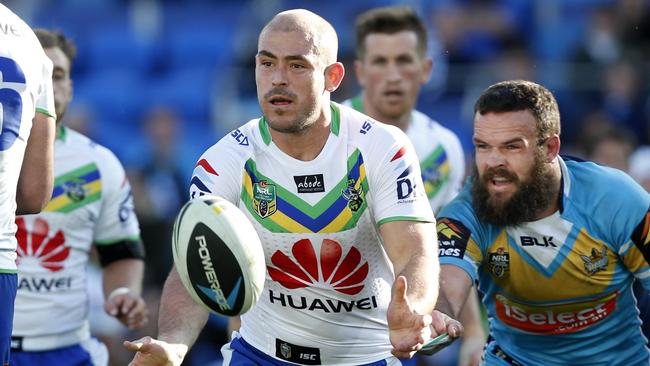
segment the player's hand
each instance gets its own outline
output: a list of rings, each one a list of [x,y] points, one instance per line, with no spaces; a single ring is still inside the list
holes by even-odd
[[[394,356],[401,358],[410,358],[418,351],[431,336],[431,329],[430,325],[432,321],[431,315],[427,314],[422,315],[415,312],[406,295],[407,291],[407,282],[404,276],[397,277],[393,286],[392,298],[388,308],[387,318],[389,329],[390,340],[393,347],[391,351]]]
[[[452,338],[457,338],[463,335],[464,328],[460,322],[441,312],[434,310],[432,314],[432,321],[431,325],[432,331],[432,337],[435,337],[444,333],[448,333]]]
[[[172,344],[154,339],[147,336],[132,342],[130,341],[124,341],[123,345],[130,351],[137,353],[128,366],[180,366],[189,347],[181,344]]]
[[[139,296],[135,296],[129,291],[118,291],[111,294],[104,304],[104,309],[109,315],[113,316],[130,329],[134,329],[139,328],[147,324],[148,320],[148,310],[145,301]]]
[[[484,347],[486,342],[485,337],[471,337],[465,336],[462,341],[459,354],[458,366],[478,366],[482,360],[483,352]]]

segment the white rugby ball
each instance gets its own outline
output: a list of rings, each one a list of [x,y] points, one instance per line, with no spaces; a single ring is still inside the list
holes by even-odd
[[[221,197],[209,195],[205,195],[188,201],[181,209],[175,221],[172,241],[174,262],[181,280],[193,300],[213,313],[229,316],[239,315],[248,311],[258,300],[262,292],[266,273],[265,257],[261,243],[254,227],[245,215],[233,204]]]

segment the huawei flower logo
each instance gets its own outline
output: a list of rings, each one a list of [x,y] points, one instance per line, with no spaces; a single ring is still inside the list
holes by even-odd
[[[271,256],[271,262],[275,267],[267,266],[271,278],[287,288],[292,289],[313,286],[324,288],[332,288],[341,293],[349,295],[357,295],[364,287],[363,282],[367,276],[369,267],[367,262],[361,263],[361,255],[358,249],[351,247],[347,254],[343,257],[342,248],[338,242],[324,238],[318,257],[315,251],[313,245],[309,239],[304,239],[295,243],[292,248],[293,259],[278,250]]]
[[[16,223],[18,228],[16,235],[18,243],[17,253],[19,262],[28,258],[32,258],[38,261],[41,266],[53,272],[57,272],[64,268],[63,263],[68,257],[70,253],[70,247],[64,246],[65,240],[63,233],[59,230],[52,238],[48,237],[49,229],[49,225],[45,220],[38,218],[34,221],[31,233],[26,228],[25,222],[23,218],[17,218]]]

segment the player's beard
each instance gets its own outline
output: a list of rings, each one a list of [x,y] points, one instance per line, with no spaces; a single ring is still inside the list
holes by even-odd
[[[554,186],[554,176],[543,160],[543,154],[540,149],[536,155],[527,179],[523,181],[519,180],[516,174],[504,168],[494,168],[486,170],[480,179],[476,166],[474,166],[472,193],[473,206],[478,217],[481,221],[498,226],[513,226],[536,220],[539,213],[548,208],[556,197],[556,190]],[[492,179],[495,174],[509,179],[517,186],[517,190],[507,200],[497,200],[493,198],[487,188],[487,182]]]
[[[269,128],[281,133],[294,134],[299,134],[303,133],[311,127],[316,122],[317,116],[317,107],[316,103],[310,103],[298,109],[296,116],[293,120],[288,123],[276,123],[273,118],[269,116],[265,116]],[[279,88],[274,88],[264,96],[265,100],[274,95],[283,95],[292,98],[293,103],[297,103],[297,95]]]

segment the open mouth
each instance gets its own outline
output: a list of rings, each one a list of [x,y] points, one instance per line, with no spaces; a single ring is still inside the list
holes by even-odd
[[[288,98],[280,96],[275,96],[268,99],[269,103],[275,106],[286,106],[292,103],[292,100]]]
[[[398,90],[388,90],[383,93],[384,96],[389,97],[402,97],[404,93],[402,91]]]

